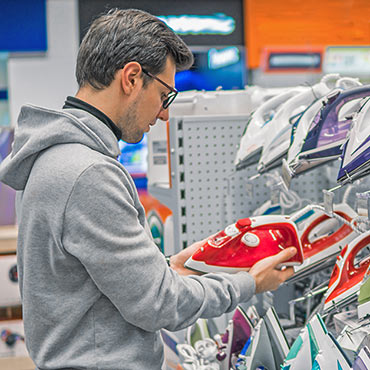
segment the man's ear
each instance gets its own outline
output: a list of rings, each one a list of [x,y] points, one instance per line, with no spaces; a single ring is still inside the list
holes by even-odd
[[[120,70],[119,74],[121,81],[121,85],[123,90],[126,95],[130,95],[136,89],[142,86],[143,81],[142,78],[142,69],[140,64],[136,62],[129,62]]]

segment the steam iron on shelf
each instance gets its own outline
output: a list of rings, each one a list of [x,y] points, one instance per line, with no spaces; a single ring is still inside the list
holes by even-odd
[[[331,218],[322,211],[316,209],[309,211],[310,216],[303,221],[297,220],[298,227],[301,237],[301,243],[303,248],[304,260],[302,265],[294,267],[295,273],[291,280],[295,280],[302,277],[322,269],[326,267],[325,262],[334,258],[338,255],[343,248],[351,241],[356,238],[358,234],[354,232],[350,226],[343,224],[335,218]],[[358,215],[348,204],[343,203],[334,205],[334,212],[345,219],[350,222]],[[291,216],[294,220],[294,215]]]
[[[249,342],[245,347],[239,357],[236,367],[238,370],[261,369],[275,369],[275,363],[272,350],[268,331],[264,319],[260,319],[258,323],[253,332]]]
[[[370,231],[369,231],[362,234],[350,242],[342,251],[338,257],[331,276],[324,305],[324,311],[329,312],[334,309],[339,308],[353,301],[357,298],[357,294],[361,286],[363,279],[370,264],[370,256],[368,247],[370,243]]]
[[[296,158],[295,163],[292,167],[294,174],[302,172],[337,158],[341,155],[342,151],[341,146],[345,141],[352,122],[353,115],[360,107],[363,99],[370,95],[370,85],[353,88],[344,91],[336,90],[327,95],[325,104],[316,115],[313,120],[306,136],[300,152]]]
[[[344,90],[342,89],[361,86],[357,79],[346,77],[336,79],[335,88],[317,100],[306,109],[301,118],[294,123],[291,134],[291,141],[286,161],[290,169],[291,176],[293,177],[301,173],[310,168],[306,163],[302,163],[299,156],[300,154],[310,127],[314,119],[318,119],[320,115],[318,113],[321,111],[322,107],[326,105],[332,96]]]
[[[254,329],[252,322],[240,306],[238,306],[235,311],[232,318],[229,323],[225,333],[221,338],[222,345],[225,356],[221,364],[222,368],[228,370],[234,366],[237,360],[239,354],[243,348],[245,344],[250,337]]]
[[[261,104],[251,115],[241,139],[235,162],[236,170],[241,170],[253,164],[258,162],[267,133],[269,129],[272,118],[273,118],[281,105],[296,94],[302,91],[302,87],[296,87],[282,92]]]
[[[322,320],[320,315],[316,314],[301,331],[298,337],[293,344],[288,355],[283,364],[282,370],[319,370],[317,369],[326,370],[350,370],[351,368],[350,362],[332,335],[327,330],[325,325]]]
[[[370,351],[368,347],[366,346],[362,348],[354,362],[352,370],[370,370]]]
[[[307,324],[300,332],[297,338],[292,345],[288,354],[284,361],[283,365],[281,366],[281,370],[307,370],[311,369],[314,361],[319,351],[316,341],[313,336],[312,330],[309,330],[309,326]]]
[[[285,102],[274,117],[269,127],[269,136],[264,143],[261,157],[257,169],[259,173],[263,173],[281,164],[282,159],[287,153],[290,145],[292,128],[295,123],[300,120],[305,111],[317,100],[328,93],[335,85],[336,81],[340,78],[339,75],[331,75],[329,76],[325,76],[320,82],[296,95]]]
[[[270,307],[267,311],[264,319],[269,335],[270,343],[272,350],[274,358],[275,364],[275,369],[280,369],[280,367],[283,363],[289,352],[289,345],[283,329],[280,324],[277,314],[274,308]]]
[[[207,273],[212,272],[223,272],[234,273],[248,269],[261,259],[274,255],[284,249],[293,246],[297,248],[297,254],[283,264],[289,266],[300,265],[303,261],[303,253],[296,226],[287,216],[277,215],[267,215],[241,219],[234,224],[230,225],[223,230],[206,240],[204,244],[186,261],[185,266],[191,269]]]
[[[369,126],[370,118],[370,98],[365,99],[362,104],[359,110],[355,115],[353,119],[352,127],[349,133],[349,137],[343,148],[341,159],[341,167],[338,174],[337,182],[344,184],[351,182],[364,176],[370,172],[370,124]]]
[[[218,331],[215,322],[211,319],[199,318],[195,323],[187,328],[185,337],[186,339],[186,343],[194,347],[196,342],[207,338],[212,338]]]
[[[160,332],[163,343],[164,353],[164,363],[166,364],[167,368],[171,368],[175,369],[180,362],[180,359],[179,354],[177,349],[177,345],[179,344],[178,338],[172,333],[164,329],[161,329]]]
[[[361,285],[358,298],[358,307],[357,307],[359,319],[370,318],[370,266],[369,266]]]
[[[312,367],[312,370],[328,370],[332,369],[339,370],[351,370],[351,365],[350,361],[344,352],[331,333],[328,332],[326,327],[320,316],[316,315],[309,323],[314,337],[318,346],[319,350]]]

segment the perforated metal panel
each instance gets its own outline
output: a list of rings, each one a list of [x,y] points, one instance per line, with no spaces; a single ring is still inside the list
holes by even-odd
[[[270,198],[270,188],[266,187],[267,177],[263,175],[253,181],[253,194],[250,193],[250,177],[256,174],[256,165],[239,172],[234,172],[234,160],[238,144],[248,118],[247,114],[242,116],[188,116],[171,119],[170,126],[170,149],[172,188],[168,193],[171,197],[165,199],[166,203],[172,210],[174,214],[175,251],[216,232],[237,219],[250,216],[254,210]],[[322,202],[322,190],[331,187],[321,167],[293,180],[291,188],[301,196],[315,202]],[[161,195],[154,190],[150,189],[152,194],[161,200]]]
[[[235,155],[235,145],[239,140],[240,134],[244,128],[247,117],[239,118],[230,118],[226,121],[223,117],[201,120],[183,120],[184,166],[184,184],[186,195],[186,222],[188,226],[188,241],[199,239],[217,231],[225,222],[225,217],[227,182],[226,178],[234,168],[233,163]]]

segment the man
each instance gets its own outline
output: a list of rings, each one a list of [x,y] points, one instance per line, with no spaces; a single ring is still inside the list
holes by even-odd
[[[18,252],[19,277],[27,348],[38,369],[161,369],[163,350],[158,329],[177,330],[189,326],[200,317],[214,317],[233,310],[238,303],[249,300],[255,292],[274,289],[293,273],[291,269],[277,270],[276,266],[294,255],[296,249],[292,248],[256,264],[249,273],[193,275],[184,266],[184,262],[199,247],[198,242],[171,258],[169,267],[145,229],[145,213],[130,175],[116,159],[119,153],[118,138],[133,143],[138,142],[158,119],[168,120],[168,105],[175,96],[174,81],[175,71],[188,68],[194,59],[184,43],[159,19],[139,10],[113,10],[93,23],[81,44],[77,61],[76,73],[79,89],[75,97],[68,97],[62,111],[26,105],[21,108],[12,154],[0,166],[0,179],[17,190],[17,209],[19,225]]]

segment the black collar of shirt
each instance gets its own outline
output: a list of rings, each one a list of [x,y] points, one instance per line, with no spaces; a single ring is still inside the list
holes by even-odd
[[[123,135],[121,131],[108,116],[98,109],[82,100],[71,96],[67,96],[63,109],[75,108],[80,109],[86,111],[91,114],[97,118],[107,126],[109,127],[119,141]]]

